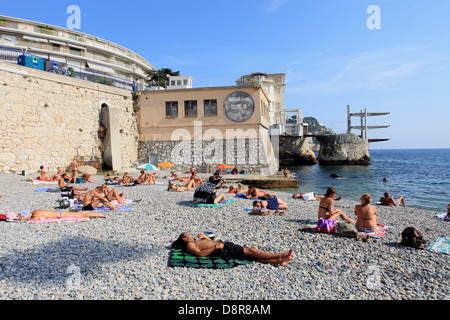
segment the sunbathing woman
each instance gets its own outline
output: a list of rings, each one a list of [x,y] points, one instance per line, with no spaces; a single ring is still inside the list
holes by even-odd
[[[60,177],[56,174],[55,174],[51,177],[46,177],[45,174],[50,172],[49,168],[46,168],[49,170],[45,171],[44,168],[44,166],[40,166],[40,177],[39,177],[35,180],[43,181],[47,181],[51,182],[58,181]]]
[[[106,218],[106,216],[95,211],[87,212],[84,211],[80,212],[74,212],[59,210],[36,210],[28,214],[22,213],[18,214],[18,218],[21,220],[38,221],[42,219],[54,219],[75,218]]]
[[[341,209],[337,208],[333,208],[334,204],[334,199],[336,195],[337,191],[333,188],[328,188],[326,193],[323,199],[321,199],[319,204],[318,219],[328,220],[332,220],[332,224],[334,227],[334,223],[338,217],[352,224],[356,222],[349,218],[343,213]]]
[[[356,205],[354,210],[357,217],[356,226],[357,230],[361,232],[368,233],[375,232],[377,225],[377,209],[369,204],[372,202],[372,197],[368,194],[364,194],[360,197],[361,205]]]

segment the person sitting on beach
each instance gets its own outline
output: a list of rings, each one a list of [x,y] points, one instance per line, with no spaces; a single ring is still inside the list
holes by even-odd
[[[43,181],[53,182],[58,181],[60,177],[56,174],[55,174],[50,177],[46,177],[46,173],[50,173],[50,169],[48,167],[46,172],[45,169],[45,168],[42,164],[40,167],[40,176],[36,178],[36,180]]]
[[[448,204],[447,207],[447,214],[445,215],[443,219],[446,221],[450,221],[450,204]],[[2,197],[3,196],[0,196],[0,200]]]
[[[239,174],[239,170],[237,166],[238,165],[235,165],[231,172],[232,175],[238,175]]]
[[[34,221],[38,221],[44,219],[55,219],[76,218],[74,219],[81,218],[106,218],[106,216],[95,211],[87,212],[86,211],[74,212],[59,210],[36,210],[28,214],[24,213],[20,213],[16,216],[21,220]]]
[[[193,165],[189,170],[184,173],[191,173],[189,174],[193,175],[197,173],[197,170],[196,169]]]
[[[140,172],[140,176],[136,179],[134,181],[135,184],[147,184],[148,178],[148,177],[144,170],[141,170]]]
[[[360,199],[361,201],[361,205],[356,205],[354,211],[357,218],[356,225],[356,229],[361,232],[367,233],[371,233],[375,231],[377,226],[377,209],[369,204],[373,201],[371,195],[366,193],[366,194],[361,195]]]
[[[323,199],[320,200],[318,214],[318,219],[330,220],[333,227],[335,222],[338,217],[354,225],[355,221],[351,219],[344,214],[340,208],[334,208],[334,199],[337,193],[336,189],[329,187]]]
[[[287,168],[286,167],[283,171],[284,178],[285,177],[293,178],[292,177],[292,175],[290,175]]]
[[[114,188],[111,190],[109,190],[106,184],[103,184],[102,186],[102,190],[103,194],[109,202],[116,200],[119,204],[126,204],[124,193],[119,194],[119,192]]]
[[[92,178],[90,174],[85,174],[85,173],[80,177],[82,178],[84,183],[87,182],[92,182]]]
[[[237,245],[231,242],[225,242],[215,241],[206,236],[203,232],[197,236],[198,238],[197,242],[191,233],[182,233],[172,245],[175,248],[179,248],[197,257],[218,256],[224,258],[225,260],[232,259],[237,259],[254,260],[261,263],[285,266],[293,259],[293,249],[283,253],[277,254],[268,253],[257,250],[253,248]]]
[[[221,193],[217,194],[217,190],[221,188],[225,182],[226,181],[222,180],[221,183],[216,184],[215,188],[212,191],[208,197],[206,201],[206,204],[216,204],[222,201],[227,201],[226,197],[224,193]],[[210,181],[211,183],[213,179],[211,179],[212,177],[211,176]]]
[[[400,196],[397,201],[397,203],[394,199],[393,196],[390,196],[389,193],[385,192],[384,195],[384,197],[381,197],[379,201],[383,204],[386,205],[398,207],[401,203],[403,206],[404,207],[406,207],[406,204],[403,196]]]
[[[133,177],[129,175],[128,176],[128,172],[124,172],[124,174],[122,178],[119,182],[122,184],[131,184],[133,181]]]
[[[75,187],[69,186],[68,182],[67,185],[65,181],[65,180],[69,180],[69,175],[68,177],[67,173],[64,173],[59,180],[58,185],[62,192],[82,191],[84,191],[88,190],[87,186],[86,188]]]
[[[304,196],[308,194],[312,194],[312,195],[315,199],[316,200],[320,200],[324,198],[326,196],[317,195],[312,192],[310,193],[296,193],[291,196],[295,199],[300,199],[305,200]],[[337,197],[332,200],[338,201],[342,199],[342,197]]]
[[[103,185],[95,188],[85,194],[83,200],[83,211],[93,211],[101,204],[111,209],[112,210],[118,210],[118,207],[112,205],[110,201],[105,197],[103,196],[103,192],[104,190]]]
[[[247,199],[259,199],[261,196],[266,195],[267,195],[267,192],[260,190],[259,190],[252,185],[249,185],[248,188],[246,196]]]

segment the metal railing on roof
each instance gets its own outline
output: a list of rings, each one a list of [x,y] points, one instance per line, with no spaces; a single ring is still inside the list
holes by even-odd
[[[27,56],[45,61],[52,61],[52,66],[43,70],[49,72],[67,76],[74,78],[115,87],[132,91],[136,91],[136,83],[132,81],[116,77],[106,74],[65,63],[43,58],[24,52],[5,47],[0,46],[0,61],[4,61],[17,64],[20,56]]]

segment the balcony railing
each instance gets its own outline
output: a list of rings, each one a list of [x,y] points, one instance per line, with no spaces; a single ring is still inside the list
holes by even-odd
[[[136,90],[136,83],[128,80],[115,77],[110,75],[68,64],[52,61],[56,63],[54,67],[43,71],[54,73],[88,81],[134,91]],[[0,46],[0,61],[6,61],[6,62],[18,64],[19,56],[24,55],[37,58],[42,60],[53,61],[48,59],[43,59],[33,55],[12,49]]]

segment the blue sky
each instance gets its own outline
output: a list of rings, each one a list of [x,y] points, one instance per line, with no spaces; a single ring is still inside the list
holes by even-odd
[[[194,87],[232,85],[240,76],[254,72],[286,73],[285,105],[289,108],[302,108],[304,116],[312,116],[338,133],[345,133],[347,105],[351,105],[354,112],[365,108],[370,112],[390,112],[389,116],[368,118],[368,125],[391,125],[388,129],[369,130],[369,138],[390,138],[391,141],[371,144],[371,149],[410,148],[450,148],[449,130],[450,106],[450,0],[419,1],[415,0],[239,0],[205,0],[89,1],[33,1],[23,0],[19,3],[4,1],[0,4],[0,14],[66,27],[69,16],[66,11],[70,5],[78,5],[81,10],[81,31],[122,45],[142,55],[157,69],[167,67],[194,78]],[[366,12],[370,5],[376,5],[380,10],[380,29],[369,29],[366,24],[374,12]]]

